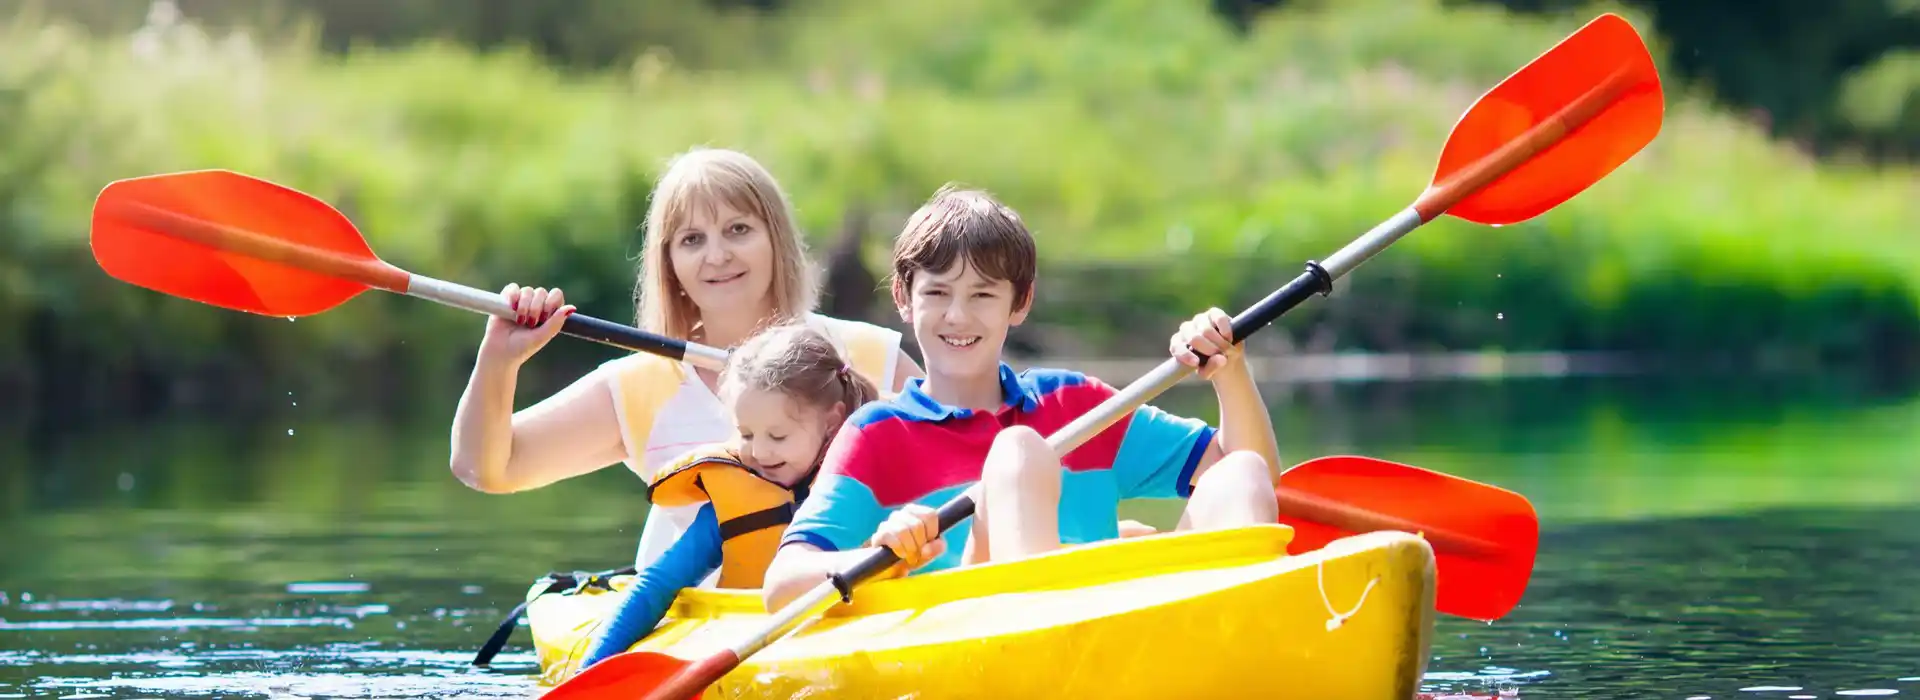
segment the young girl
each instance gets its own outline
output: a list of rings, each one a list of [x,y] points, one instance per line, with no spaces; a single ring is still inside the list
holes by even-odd
[[[487,493],[509,493],[536,488],[620,462],[651,483],[659,468],[692,446],[725,441],[734,429],[715,392],[717,377],[705,369],[642,352],[610,361],[548,398],[515,414],[512,410],[518,369],[558,333],[570,307],[560,291],[507,285],[502,294],[520,313],[518,322],[490,317],[470,379],[458,405],[452,427],[451,470],[466,485]],[[814,315],[817,285],[787,199],[770,174],[749,156],[729,150],[696,148],[673,159],[652,193],[636,290],[638,325],[652,332],[722,348],[731,347],[765,324],[796,319],[824,335],[850,360],[853,371],[892,391],[923,372],[900,348],[901,334],[888,328]],[[692,505],[649,508],[634,565],[647,568],[691,525],[698,509]]]
[[[737,433],[729,442],[691,449],[656,475],[649,494],[655,505],[692,506],[697,514],[690,527],[655,563],[641,569],[611,619],[595,635],[578,668],[582,669],[627,649],[653,630],[678,592],[718,571],[721,588],[758,588],[785,527],[813,479],[829,441],[852,410],[879,395],[873,383],[851,369],[826,336],[803,324],[783,324],[761,332],[733,351],[720,382],[720,393]]]

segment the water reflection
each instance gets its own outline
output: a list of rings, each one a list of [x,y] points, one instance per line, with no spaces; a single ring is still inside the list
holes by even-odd
[[[1764,512],[1750,515],[1583,527],[1547,536],[1527,597],[1509,618],[1491,625],[1442,618],[1431,680],[1436,688],[1484,689],[1510,683],[1536,686],[1553,697],[1710,696],[1801,691],[1817,696],[1920,689],[1920,590],[1912,586],[1920,565],[1910,554],[1920,547],[1920,509],[1883,510],[1823,509]],[[1535,679],[1480,679],[1455,674],[1487,664],[1552,671]]]
[[[27,425],[0,443],[0,594],[0,697],[525,697],[535,692],[524,631],[487,672],[467,667],[474,651],[537,576],[549,570],[602,569],[629,560],[643,512],[642,490],[632,477],[614,469],[523,495],[489,496],[467,491],[445,473],[445,416],[346,416],[303,402],[297,415],[117,426],[66,435]],[[1748,386],[1708,396],[1688,387],[1634,392],[1578,382],[1345,387],[1275,396],[1283,449],[1293,459],[1347,451],[1432,467],[1516,489],[1533,500],[1547,528],[1531,588],[1514,615],[1491,625],[1441,617],[1426,692],[1537,697],[1798,698],[1920,693],[1920,592],[1915,591],[1920,528],[1920,400],[1882,393]],[[1170,397],[1166,404],[1209,416],[1211,399],[1202,389]],[[1167,525],[1174,511],[1149,501],[1128,505],[1128,516]]]

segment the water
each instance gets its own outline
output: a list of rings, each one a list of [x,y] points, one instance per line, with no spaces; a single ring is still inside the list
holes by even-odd
[[[1352,452],[1438,469],[1520,491],[1540,510],[1544,533],[1534,579],[1518,610],[1492,625],[1441,616],[1426,689],[1437,694],[1517,692],[1521,697],[1820,698],[1920,694],[1920,501],[1920,388],[1741,381],[1675,386],[1663,382],[1608,379],[1491,384],[1373,385],[1270,393],[1288,461]],[[0,655],[0,697],[527,697],[538,693],[524,628],[488,671],[471,669],[466,661],[537,577],[549,570],[602,569],[628,562],[642,517],[640,485],[622,470],[608,470],[527,494],[492,496],[466,491],[445,470],[445,413],[410,418],[348,413],[307,403],[243,422],[187,419],[50,432],[24,425],[0,432]],[[1165,405],[1210,414],[1213,400],[1202,390],[1183,389]],[[1165,526],[1170,510],[1143,502],[1126,514]]]

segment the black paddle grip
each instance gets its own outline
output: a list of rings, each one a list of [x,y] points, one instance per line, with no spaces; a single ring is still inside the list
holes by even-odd
[[[1284,314],[1315,294],[1328,295],[1333,291],[1333,277],[1316,261],[1307,261],[1303,273],[1234,318],[1231,325],[1233,343],[1238,344],[1254,333],[1264,328]],[[1195,352],[1203,366],[1210,356]]]
[[[1232,322],[1233,340],[1236,344],[1244,341],[1247,337],[1269,325],[1290,310],[1315,294],[1326,296],[1333,292],[1333,278],[1317,261],[1307,261],[1303,273],[1236,317]]]
[[[580,314],[574,312],[563,322],[562,331],[570,335],[633,351],[653,353],[677,360],[684,357],[686,346],[685,342],[640,330],[634,327]]]
[[[829,574],[829,580],[841,594],[842,602],[850,602],[853,586],[874,576],[899,563],[901,559],[889,548],[882,548],[845,571]],[[976,506],[972,498],[963,493],[941,506],[937,511],[939,536],[944,536],[947,531],[974,514]]]

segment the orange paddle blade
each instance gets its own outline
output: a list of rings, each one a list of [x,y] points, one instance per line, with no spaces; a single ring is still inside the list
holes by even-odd
[[[268,181],[225,170],[204,170],[139,177],[112,182],[98,195],[92,212],[91,245],[96,261],[111,276],[131,284],[225,308],[275,316],[302,316],[321,312],[345,302],[372,286],[405,291],[408,274],[380,260],[347,218],[323,202],[298,191]]]
[[[609,657],[569,678],[541,696],[542,700],[604,700],[614,698],[641,698],[646,697],[689,666],[689,662],[669,655],[649,652],[630,651]]]
[[[1484,94],[1456,124],[1443,150],[1430,187],[1415,206],[1425,221],[1444,213],[1481,224],[1509,224],[1527,220],[1557,206],[1597,182],[1642,149],[1660,130],[1664,113],[1662,85],[1651,55],[1633,26],[1617,15],[1604,13]]]
[[[1366,457],[1334,456],[1307,461],[1283,473],[1276,491],[1281,500],[1281,522],[1296,529],[1289,550],[1296,554],[1320,548],[1333,540],[1368,530],[1395,529],[1426,535],[1437,556],[1437,606],[1440,612],[1478,620],[1493,620],[1505,615],[1519,602],[1530,577],[1538,544],[1538,519],[1531,502],[1513,491],[1426,469]]]

